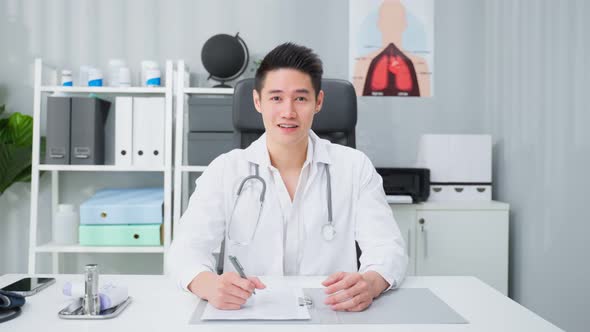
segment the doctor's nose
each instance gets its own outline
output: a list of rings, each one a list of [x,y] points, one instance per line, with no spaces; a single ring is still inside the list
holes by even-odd
[[[280,116],[284,118],[295,118],[297,114],[295,111],[295,110],[294,106],[292,102],[289,102],[284,104],[280,112]]]

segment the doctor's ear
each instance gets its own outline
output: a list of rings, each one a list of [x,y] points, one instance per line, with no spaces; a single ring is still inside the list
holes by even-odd
[[[255,89],[252,90],[253,96],[253,101],[255,108],[257,111],[257,112],[261,113],[260,99],[260,95],[259,95],[257,90]]]
[[[323,90],[320,90],[317,96],[316,101],[315,113],[316,113],[320,112],[322,107],[324,98],[324,94]]]

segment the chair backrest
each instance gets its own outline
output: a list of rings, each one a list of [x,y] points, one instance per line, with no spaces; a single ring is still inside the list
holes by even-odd
[[[355,131],[357,120],[357,101],[355,91],[351,83],[345,80],[331,79],[322,79],[322,89],[325,95],[322,110],[316,114],[311,129],[320,137],[332,141],[330,142],[356,148]],[[262,117],[256,110],[253,103],[252,92],[254,88],[254,79],[244,79],[235,85],[232,111],[234,131],[234,146],[244,149],[261,136],[264,132]]]

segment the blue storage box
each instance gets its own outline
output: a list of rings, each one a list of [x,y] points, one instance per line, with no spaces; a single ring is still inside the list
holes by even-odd
[[[106,225],[119,224],[161,224],[163,220],[163,207],[164,193],[162,188],[136,188],[132,189],[107,189],[99,191],[89,199],[80,205],[80,224],[86,224]]]

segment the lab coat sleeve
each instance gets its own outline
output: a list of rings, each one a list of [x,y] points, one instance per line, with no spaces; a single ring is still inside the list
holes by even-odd
[[[386,200],[381,177],[376,171],[369,158],[362,154],[360,172],[358,206],[356,216],[356,239],[362,252],[360,259],[360,267],[359,272],[374,271],[380,274],[390,285],[386,290],[399,287],[403,280],[407,269],[408,259],[405,248],[405,242],[395,221],[392,210]]]
[[[221,155],[212,162],[196,181],[196,188],[190,198],[188,206],[181,218],[177,227],[173,241],[170,247],[167,262],[168,273],[173,278],[180,288],[188,291],[188,285],[198,274],[204,271],[216,272],[216,261],[212,254],[219,248],[224,236],[225,230],[224,187],[222,183],[226,155]]]

